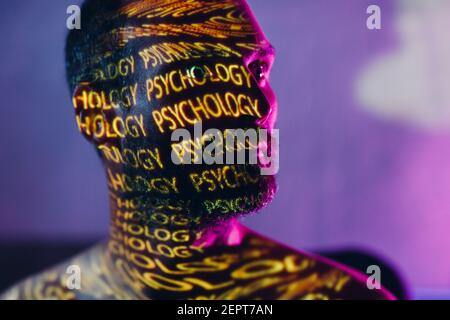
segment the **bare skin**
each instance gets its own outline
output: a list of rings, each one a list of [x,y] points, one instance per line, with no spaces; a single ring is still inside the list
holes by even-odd
[[[69,36],[68,62],[69,84],[74,91],[73,101],[77,123],[81,133],[99,151],[108,179],[111,225],[109,239],[86,252],[55,267],[27,279],[1,296],[10,299],[389,299],[393,296],[384,290],[369,290],[363,275],[319,257],[295,250],[259,235],[238,223],[238,216],[261,210],[272,200],[276,189],[274,176],[262,175],[251,165],[176,166],[170,162],[172,141],[168,135],[177,128],[192,128],[192,123],[202,122],[205,128],[257,128],[273,129],[277,113],[277,103],[269,82],[269,74],[274,58],[274,50],[244,2],[239,0],[207,1],[153,1],[135,0],[113,8],[94,6],[93,11],[105,14],[105,19],[94,17],[86,27],[92,33]],[[81,273],[81,289],[71,289],[71,274],[66,272],[70,265],[78,266]],[[198,78],[185,70],[203,70]],[[85,42],[85,38],[94,39],[92,43]]]
[[[371,290],[367,288],[364,275],[327,262],[322,259],[306,253],[297,251],[258,235],[246,229],[241,243],[235,246],[225,245],[214,245],[208,248],[195,250],[194,258],[168,260],[157,254],[150,255],[158,266],[153,269],[145,270],[130,261],[122,259],[117,260],[108,248],[108,243],[103,243],[56,267],[30,278],[8,291],[2,298],[11,299],[167,299],[237,300],[242,299],[314,299],[393,299],[392,295],[384,290]],[[68,277],[66,270],[71,265],[78,265],[82,271],[81,290],[70,290],[67,285]]]

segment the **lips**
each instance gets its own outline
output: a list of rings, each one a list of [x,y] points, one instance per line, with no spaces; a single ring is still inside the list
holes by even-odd
[[[257,156],[258,160],[258,163],[261,168],[268,168],[271,164],[271,160],[276,154],[272,147],[273,138],[273,128],[275,123],[276,117],[276,112],[273,111],[277,109],[270,106],[268,113],[263,117],[262,117],[255,122],[259,128],[259,139]],[[278,144],[278,141],[275,142]]]
[[[271,147],[272,145],[272,136],[270,132],[267,131],[269,130],[264,129],[260,129],[259,132],[259,139],[257,156],[258,160],[258,164],[261,168],[265,168],[270,167],[272,156],[273,158],[273,151]]]

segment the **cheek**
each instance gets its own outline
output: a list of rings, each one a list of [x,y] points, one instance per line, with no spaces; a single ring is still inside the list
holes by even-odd
[[[225,124],[230,124],[233,128],[237,122],[251,126],[255,124],[256,120],[265,117],[270,109],[263,94],[255,90],[246,90],[234,89],[224,90],[224,87],[209,86],[198,90],[194,90],[183,96],[176,99],[164,99],[156,103],[152,103],[150,122],[155,126],[160,134],[173,131],[177,129],[188,129],[198,122],[202,122],[204,126],[223,128]]]

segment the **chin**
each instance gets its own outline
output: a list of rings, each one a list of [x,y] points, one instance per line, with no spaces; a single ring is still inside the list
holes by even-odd
[[[274,198],[277,191],[276,176],[261,176],[257,184],[230,191],[211,194],[207,197],[196,198],[192,198],[190,208],[190,217],[197,221],[196,226],[198,228],[212,227],[223,223],[231,219],[242,217],[251,214],[256,214],[269,205]]]

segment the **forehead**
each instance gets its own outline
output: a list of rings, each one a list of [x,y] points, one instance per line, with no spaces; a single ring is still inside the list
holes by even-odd
[[[183,35],[196,37],[201,35],[219,38],[235,38],[259,35],[260,29],[255,20],[248,6],[244,0],[159,0],[155,1],[149,0],[140,0],[118,7],[116,14],[126,18],[131,28],[139,34],[149,36],[174,36]]]
[[[99,41],[99,43],[112,42],[112,46],[121,49],[125,48],[129,50],[160,43],[176,43],[181,41],[194,43],[202,42],[233,45],[235,51],[245,54],[250,51],[271,47],[250,9],[244,0],[137,0],[118,6],[107,19],[117,21]]]
[[[88,74],[97,73],[98,65],[114,63],[121,65],[127,64],[127,58],[136,60],[137,68],[142,64],[147,70],[150,64],[153,71],[162,70],[177,64],[188,64],[192,61],[199,60],[219,60],[226,59],[239,60],[245,63],[258,58],[264,58],[270,63],[273,59],[274,51],[249,8],[244,0],[139,0],[135,1],[119,1],[116,6],[101,15],[94,44],[95,50],[94,63],[84,65],[89,69]]]

